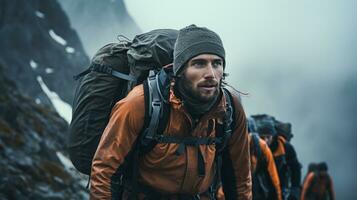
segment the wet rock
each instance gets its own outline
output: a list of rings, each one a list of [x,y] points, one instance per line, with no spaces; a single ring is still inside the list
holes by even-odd
[[[0,199],[12,199],[10,200],[23,199],[88,199],[88,192],[83,183],[84,179],[80,178],[77,173],[64,164],[58,156],[61,151],[61,156],[65,157],[65,140],[68,128],[67,122],[58,115],[51,107],[37,104],[32,99],[21,94],[13,82],[4,76],[3,68],[0,64],[0,100],[0,169],[1,173],[0,180]],[[12,114],[11,110],[16,111],[16,114]]]

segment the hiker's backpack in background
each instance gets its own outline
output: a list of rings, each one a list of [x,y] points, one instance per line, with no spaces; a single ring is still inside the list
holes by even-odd
[[[150,70],[159,71],[162,66],[172,63],[173,57],[173,48],[179,31],[170,29],[158,29],[142,34],[136,36],[132,42],[128,41],[124,42],[108,44],[101,48],[93,57],[90,65],[88,69],[75,77],[79,82],[77,86],[73,103],[73,109],[68,140],[68,150],[70,159],[77,170],[85,174],[89,175],[91,170],[91,165],[93,157],[99,143],[102,134],[108,122],[112,108],[116,102],[125,97],[132,88],[137,85],[142,83],[148,76]]]
[[[277,130],[277,134],[284,137],[286,140],[290,142],[291,140],[294,136],[292,133],[291,129],[292,127],[291,128],[291,123],[287,122],[282,122],[275,119],[274,121],[276,130]]]

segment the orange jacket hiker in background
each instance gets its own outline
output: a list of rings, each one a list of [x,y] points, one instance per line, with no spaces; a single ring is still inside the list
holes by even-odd
[[[301,196],[301,200],[335,200],[335,196],[332,179],[328,173],[328,168],[326,163],[324,162],[318,164],[316,170],[314,170],[310,172],[308,172],[307,176],[303,184],[303,187]]]

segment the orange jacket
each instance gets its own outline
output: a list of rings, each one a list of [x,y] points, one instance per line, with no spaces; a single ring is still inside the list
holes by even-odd
[[[307,176],[303,184],[303,186],[301,196],[301,200],[307,200],[311,198],[317,199],[318,200],[322,200],[329,199],[333,200],[335,199],[335,195],[333,187],[333,183],[331,177],[326,173],[328,172],[318,172],[320,173],[324,173],[321,177],[320,181],[317,180],[319,175],[315,172],[310,172]]]
[[[91,182],[90,195],[91,199],[111,199],[111,178],[116,171],[123,163],[125,157],[132,148],[143,126],[145,113],[144,96],[143,85],[139,85],[132,90],[127,96],[116,104],[113,109],[110,120],[104,132],[93,160],[91,175]],[[204,161],[206,174],[202,177],[198,177],[197,162],[198,147],[192,146],[186,146],[185,153],[177,156],[175,153],[178,148],[179,144],[167,144],[163,143],[155,146],[153,150],[140,157],[139,164],[139,176],[138,181],[140,184],[149,186],[164,194],[200,194],[207,191],[212,182],[215,172],[215,145],[199,145]],[[232,186],[226,189],[231,192],[232,199],[238,199],[247,200],[252,198],[251,187],[249,149],[248,136],[244,111],[238,99],[238,95],[232,93],[235,110],[236,125],[233,130],[232,136],[223,155],[222,176],[227,173],[223,181],[228,181],[227,186]],[[207,136],[214,137],[216,133],[215,128],[218,124],[222,124],[226,107],[225,102],[225,97],[223,94],[219,103],[205,115],[201,119],[194,128],[190,115],[185,110],[181,101],[176,97],[171,88],[170,95],[170,116],[164,134],[175,136]]]

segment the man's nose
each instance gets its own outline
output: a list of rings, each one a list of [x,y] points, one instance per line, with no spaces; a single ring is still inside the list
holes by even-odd
[[[205,76],[206,79],[213,79],[217,78],[214,76],[216,76],[214,70],[212,62],[208,62],[206,69]]]

